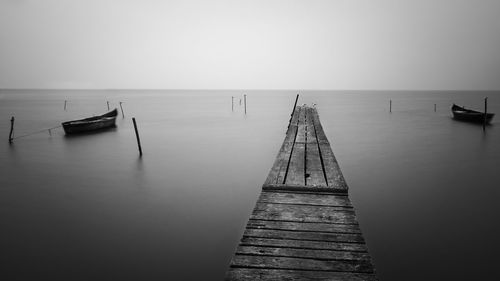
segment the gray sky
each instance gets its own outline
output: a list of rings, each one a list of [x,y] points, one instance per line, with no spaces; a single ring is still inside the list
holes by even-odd
[[[92,88],[289,89],[467,89],[500,90],[500,0],[393,0],[329,0],[325,1],[307,0],[190,1],[140,0],[0,0],[0,88]]]

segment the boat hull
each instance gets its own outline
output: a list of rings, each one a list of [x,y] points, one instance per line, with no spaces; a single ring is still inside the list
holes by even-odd
[[[78,120],[70,121],[62,123],[62,126],[66,134],[74,134],[83,133],[102,130],[110,128],[115,127],[115,123],[117,114],[117,109],[113,110],[100,116],[92,117]]]
[[[458,106],[454,104],[452,107],[452,111],[453,117],[456,120],[475,123],[484,123],[486,120],[486,123],[490,123],[493,118],[495,114],[493,113],[486,113],[477,111]]]
[[[483,123],[485,118],[483,113],[469,113],[453,112],[453,118],[457,120],[462,121],[477,123]],[[486,116],[486,123],[490,123],[494,116],[494,114],[490,113],[489,112]]]
[[[79,124],[71,124],[71,121],[67,124],[63,123],[63,128],[66,134],[72,134],[88,132],[92,131],[96,131],[105,129],[115,127],[115,123],[116,117],[109,117],[104,119],[103,119],[96,122],[91,122]]]

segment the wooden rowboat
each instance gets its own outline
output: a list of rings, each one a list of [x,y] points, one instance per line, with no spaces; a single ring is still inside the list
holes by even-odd
[[[109,112],[99,116],[96,116],[83,119],[64,122],[62,124],[64,130],[66,134],[71,134],[87,132],[100,130],[108,128],[115,127],[115,122],[118,112],[116,108]]]
[[[453,115],[454,119],[462,121],[473,122],[478,123],[482,123],[485,121],[485,117],[486,119],[486,123],[489,123],[493,118],[495,114],[493,113],[486,113],[486,116],[484,112],[481,112],[469,109],[453,104],[452,108],[451,108]]]

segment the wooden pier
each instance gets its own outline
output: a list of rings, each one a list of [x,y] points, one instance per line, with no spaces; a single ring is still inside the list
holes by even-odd
[[[317,109],[306,106],[299,106],[294,110],[285,139],[272,168],[263,186],[261,194],[250,218],[226,275],[226,280],[377,280],[369,253],[357,221],[354,209],[348,197],[348,188],[319,120]]]

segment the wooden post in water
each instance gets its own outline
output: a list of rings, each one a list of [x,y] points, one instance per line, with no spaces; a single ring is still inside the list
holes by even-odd
[[[124,118],[124,114],[122,106],[122,102],[119,102],[119,103],[121,110],[122,114],[122,118]]]
[[[109,101],[107,101],[107,106],[108,112],[110,110],[109,103]]]
[[[234,112],[234,96],[230,97],[232,98],[232,112]]]
[[[136,123],[135,117],[132,118],[135,131],[137,141],[138,145],[138,149],[139,149],[140,156],[142,156],[142,150],[141,146],[140,139]]]
[[[392,100],[390,100],[390,113],[392,113]]]
[[[436,104],[434,104],[434,112],[438,111],[436,109]]]
[[[246,100],[246,94],[244,94],[244,109],[245,115],[247,113]]]
[[[488,97],[485,97],[484,102],[484,114],[483,127],[483,131],[485,131],[487,120],[487,103]]]
[[[10,122],[11,120],[11,126],[9,136],[9,143],[11,144],[13,140],[12,133],[13,135],[14,121],[15,120],[13,116],[12,115]]]
[[[64,105],[64,109],[66,112],[67,100],[65,100]]]

